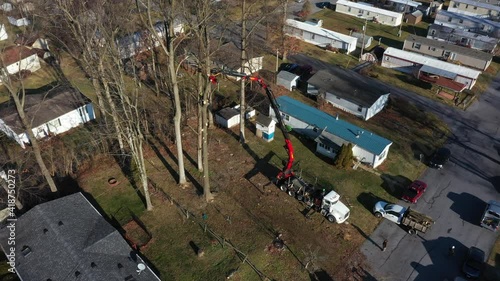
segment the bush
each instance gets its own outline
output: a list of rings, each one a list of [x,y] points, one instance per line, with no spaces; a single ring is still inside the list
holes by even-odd
[[[343,144],[341,147],[340,151],[337,156],[334,162],[334,167],[341,169],[347,169],[351,168],[353,157],[352,149],[353,147],[351,143],[347,145]]]

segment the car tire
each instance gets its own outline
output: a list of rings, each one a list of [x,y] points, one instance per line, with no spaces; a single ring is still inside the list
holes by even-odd
[[[281,186],[280,184],[280,190],[285,191],[287,190],[287,188],[286,184],[282,184]]]
[[[295,192],[291,190],[289,190],[288,193],[289,196],[294,197],[295,197]]]
[[[328,217],[327,215],[327,220],[332,223],[335,223],[336,221],[335,217],[333,215],[329,215]]]
[[[382,214],[379,212],[375,212],[374,216],[375,214],[375,217],[380,218],[382,217]]]
[[[409,229],[408,230],[408,234],[412,235],[416,234],[416,230],[412,228],[411,228]]]

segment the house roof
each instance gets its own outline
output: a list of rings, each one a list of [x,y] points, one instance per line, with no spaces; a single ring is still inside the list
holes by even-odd
[[[468,4],[468,5],[480,7],[490,10],[500,10],[500,7],[497,5],[500,5],[500,1],[496,0],[487,0],[489,1],[483,0],[452,0],[453,2],[458,3]],[[450,7],[453,7],[453,5],[450,5]]]
[[[24,108],[27,118],[32,121],[31,126],[34,128],[39,126],[60,116],[91,102],[77,90],[69,86],[60,85],[45,91],[41,90],[35,93],[32,93],[27,90],[25,98]],[[14,101],[12,99],[0,104],[0,119],[4,121],[15,133],[20,134],[25,131],[17,112]]]
[[[492,44],[497,44],[498,40],[497,38],[491,37],[485,35],[481,35],[476,33],[470,32],[467,31],[462,29],[458,29],[442,25],[436,24],[431,24],[428,29],[428,36],[432,37],[431,33],[431,29],[436,31],[435,37],[446,39],[447,38],[452,34],[465,37],[472,38],[476,40]]]
[[[298,78],[299,76],[295,74],[283,70],[278,73],[277,77],[285,80],[291,82]]]
[[[462,14],[451,12],[442,9],[437,12],[435,20],[435,23],[439,23],[442,22],[438,19],[442,16],[449,18],[455,18],[462,19],[476,23],[485,24],[491,25],[492,26],[496,28],[500,28],[500,22],[489,20],[485,18],[481,18],[464,14]],[[455,25],[455,23],[449,23],[446,21],[442,21],[443,24],[451,24]],[[461,26],[464,24],[460,24]]]
[[[422,4],[419,2],[417,2],[409,0],[389,0],[389,2],[402,4],[414,7],[417,7]]]
[[[1,63],[6,67],[21,60],[31,56],[32,55],[37,53],[35,51],[23,46],[10,46],[3,49],[1,56]]]
[[[385,88],[378,84],[374,84],[372,80],[354,71],[337,67],[321,70],[314,74],[307,82],[309,84],[343,99],[362,106],[365,107],[371,107],[381,96],[389,93],[389,89]]]
[[[361,4],[361,3],[352,2],[344,0],[338,0],[335,5],[342,5],[351,7],[359,9],[366,11],[369,11],[383,15],[398,18],[398,17],[402,18],[402,14],[400,13],[395,12],[383,9],[370,6]]]
[[[329,30],[324,28],[311,25],[306,23],[291,19],[287,19],[286,22],[287,25],[306,31],[338,41],[344,42],[350,44],[356,44],[357,40],[357,38],[340,33]]]
[[[404,40],[406,41],[420,43],[428,46],[442,49],[456,53],[465,55],[474,58],[480,59],[486,61],[492,60],[493,56],[492,54],[473,49],[460,46],[450,43],[443,41],[436,40],[424,37],[414,35],[410,35]],[[418,52],[416,49],[414,52]]]
[[[260,124],[266,127],[268,127],[273,123],[271,122],[275,122],[272,118],[267,116],[263,114],[258,114],[257,118],[256,119],[256,123]]]
[[[389,47],[384,51],[384,56],[388,55],[389,56],[400,58],[419,64],[432,66],[432,67],[456,73],[458,75],[469,78],[477,79],[481,72],[473,69],[439,60],[437,59],[412,52],[402,50],[391,47]]]
[[[226,120],[228,120],[235,116],[237,116],[241,113],[239,111],[233,108],[227,107],[228,108],[224,108],[218,111],[216,114],[222,117]]]
[[[141,257],[130,247],[117,230],[106,221],[85,197],[82,193],[77,193],[38,205],[18,218],[16,224],[16,271],[22,280],[77,280],[81,281],[102,280],[161,280],[147,267],[140,275],[136,272],[139,263],[145,264]],[[0,231],[0,244],[5,254],[11,246],[7,244],[7,238],[10,234],[9,228],[3,227]]]
[[[225,67],[235,70],[239,69],[241,66],[241,50],[233,41],[229,41],[219,46],[217,44],[210,47],[215,50],[212,59],[216,62],[223,65]],[[247,47],[247,57],[249,60],[254,58],[261,57],[258,51],[251,47]],[[252,73],[258,70],[250,70]]]
[[[417,10],[413,12],[409,15],[415,16],[414,17],[416,18],[421,17],[423,16],[423,12],[419,10]]]
[[[329,133],[339,137],[377,155],[383,152],[386,148],[392,144],[392,141],[391,141],[359,127],[340,119],[338,119],[322,111],[291,98],[287,96],[281,96],[277,98],[280,111],[285,113],[306,123],[317,127],[324,130]]]

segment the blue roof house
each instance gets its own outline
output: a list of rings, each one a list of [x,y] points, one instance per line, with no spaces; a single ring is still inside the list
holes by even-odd
[[[276,99],[285,124],[292,127],[295,132],[313,139],[317,142],[316,152],[334,159],[342,144],[352,143],[353,147],[353,154],[358,160],[375,168],[381,164],[387,157],[392,141],[391,141],[359,127],[298,101],[287,96],[281,96]],[[276,117],[271,107],[269,111],[271,117]]]

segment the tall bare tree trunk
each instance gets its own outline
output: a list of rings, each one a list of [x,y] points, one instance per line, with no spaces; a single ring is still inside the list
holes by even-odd
[[[283,30],[284,29],[286,25],[288,6],[288,0],[284,0],[283,7],[283,29],[280,32],[282,33],[282,37],[281,35],[282,41],[282,57],[283,61],[286,61],[287,59],[287,49],[285,45],[285,36],[287,35],[283,34],[286,32]]]
[[[34,154],[39,167],[40,167],[41,171],[47,182],[52,192],[57,192],[58,190],[47,167],[46,166],[41,154],[41,149],[33,132],[32,127],[30,122],[27,118],[24,112],[24,107],[20,100],[18,95],[13,88],[9,85],[7,86],[11,96],[15,103],[16,108],[24,128],[29,137]],[[25,91],[24,93],[24,86],[22,89],[22,94],[24,97]],[[10,84],[8,82],[5,84]]]
[[[203,97],[198,95],[197,98],[198,102],[197,103],[198,116],[197,114],[198,121],[197,140],[197,162],[198,170],[203,173],[203,131],[204,127],[203,122],[203,110],[204,110],[202,105],[199,101],[199,100],[204,98]],[[198,72],[197,76],[198,80],[198,93],[202,96],[204,92],[203,87],[204,84],[202,72]]]
[[[242,0],[242,10],[241,33],[241,72],[247,73],[245,68],[247,60],[246,53],[247,36],[246,21],[246,17],[247,13],[246,8],[246,0]],[[246,142],[245,131],[245,114],[246,108],[245,101],[246,97],[245,92],[245,79],[242,78],[240,82],[240,131],[239,140],[242,144]]]

